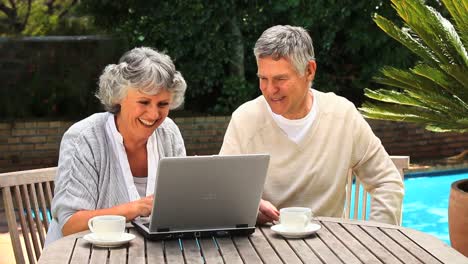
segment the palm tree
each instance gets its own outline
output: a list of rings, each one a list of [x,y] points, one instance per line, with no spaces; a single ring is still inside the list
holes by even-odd
[[[379,76],[374,78],[377,83],[388,86],[390,89],[381,89],[375,90],[365,89],[365,96],[374,100],[365,102],[360,109],[364,116],[369,118],[419,123],[423,124],[427,130],[438,132],[458,132],[463,133],[468,131],[468,57],[467,53],[468,31],[468,0],[441,0],[451,17],[451,21],[445,18],[434,8],[426,5],[423,0],[391,0],[394,8],[403,21],[403,27],[399,28],[389,20],[379,15],[374,16],[374,21],[384,32],[398,41],[412,51],[421,60],[411,69],[399,69],[391,67],[383,67]]]

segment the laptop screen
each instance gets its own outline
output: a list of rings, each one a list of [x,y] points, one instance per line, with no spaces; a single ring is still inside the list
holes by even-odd
[[[268,167],[269,161],[269,155],[261,154],[253,154],[250,155],[174,157],[160,159],[157,173],[154,202],[150,225],[150,232],[161,232],[191,230],[227,229],[243,227],[254,227]]]

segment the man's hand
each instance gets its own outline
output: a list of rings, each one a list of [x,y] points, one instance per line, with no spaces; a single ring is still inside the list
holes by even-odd
[[[261,199],[257,219],[257,224],[264,224],[268,222],[278,221],[279,219],[279,212],[277,208],[268,201]]]

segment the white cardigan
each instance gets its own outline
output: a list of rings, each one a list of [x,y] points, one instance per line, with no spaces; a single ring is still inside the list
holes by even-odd
[[[368,191],[372,195],[370,220],[394,224],[399,222],[404,191],[401,177],[378,138],[374,134],[368,124],[351,102],[332,93],[324,93],[314,90],[314,96],[318,97],[318,112],[316,118],[306,135],[297,143],[291,140],[278,126],[268,111],[267,104],[263,95],[240,106],[233,114],[224,139],[220,154],[267,153],[271,155],[269,168],[262,198],[279,208],[293,206],[302,206],[311,208],[315,216],[343,217],[346,192],[345,188],[349,169],[353,169]]]

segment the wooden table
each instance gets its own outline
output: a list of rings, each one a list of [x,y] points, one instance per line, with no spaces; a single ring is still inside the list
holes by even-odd
[[[147,241],[132,228],[128,231],[137,234],[137,238],[125,246],[110,249],[94,247],[81,238],[88,232],[83,232],[60,239],[47,247],[40,258],[39,263],[167,263],[448,263],[452,264],[461,263],[468,263],[468,259],[449,246],[434,237],[412,229],[366,221],[358,221],[320,217],[315,221],[323,226],[316,234],[303,239],[286,239],[273,233],[268,226],[258,227],[255,233],[248,237],[233,237],[159,241]]]

